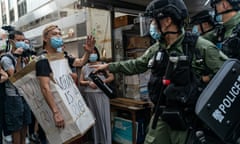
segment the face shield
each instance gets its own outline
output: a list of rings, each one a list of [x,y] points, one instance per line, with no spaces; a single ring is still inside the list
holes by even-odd
[[[140,28],[140,36],[145,36],[149,34],[150,25],[152,20],[152,18],[143,14],[139,14]]]

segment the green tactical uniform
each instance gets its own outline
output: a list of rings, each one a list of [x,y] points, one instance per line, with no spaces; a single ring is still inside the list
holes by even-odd
[[[161,44],[161,47],[166,47],[164,42],[157,42],[146,50],[145,52],[142,56],[135,59],[124,61],[109,63],[109,68],[110,72],[115,73],[121,72],[127,75],[142,73],[148,70],[147,66],[149,61],[159,49],[159,44]],[[199,38],[197,42],[196,47],[197,49],[198,47],[205,60],[207,67],[209,67],[215,74],[222,64],[223,64],[224,60],[220,54],[219,55],[219,50],[217,50],[215,46],[210,42],[200,37]],[[168,51],[168,52],[175,51],[182,53],[182,42],[184,34],[183,33],[173,45],[167,47]],[[203,67],[199,67],[195,65],[193,60],[193,66],[197,71],[202,70],[203,70]]]
[[[214,35],[215,31],[215,29],[212,30],[201,35],[204,39],[208,40],[215,44],[217,43],[216,36]]]
[[[228,21],[223,24],[224,25],[226,29],[225,36],[223,37],[227,38],[232,34],[232,30],[234,29],[236,25],[240,23],[240,13],[239,12]]]
[[[166,46],[164,41],[160,41],[159,43],[156,43],[149,48],[142,56],[136,59],[126,61],[114,62],[109,64],[109,68],[110,72],[115,73],[121,72],[128,75],[140,73],[145,72],[148,68],[147,66],[149,61],[159,49],[159,45],[164,48],[165,47],[169,54],[171,51],[175,51],[179,53],[183,53],[182,46],[182,42],[184,38],[184,33],[186,32],[183,32],[175,42],[171,45],[167,47]],[[171,130],[169,126],[163,121],[159,118],[156,129],[152,129],[150,128],[145,140],[145,144],[184,144],[187,137],[187,131],[179,131]],[[199,49],[201,54],[202,55],[207,67],[209,67],[213,73],[213,74],[216,73],[223,63],[224,61],[217,48],[211,42],[200,37],[198,39],[195,47]],[[205,68],[202,66],[197,66],[194,60],[193,58],[192,65],[194,69],[197,73],[201,72]],[[151,127],[151,123],[150,121],[150,125]]]
[[[224,35],[224,39],[226,39],[232,34],[232,30],[234,29],[236,25],[240,23],[240,12],[239,12],[228,21],[224,23],[223,24],[226,30],[225,34]],[[217,38],[215,32],[215,30],[213,30],[209,32],[203,35],[202,34],[203,38],[204,38],[214,43],[215,45],[217,42]]]

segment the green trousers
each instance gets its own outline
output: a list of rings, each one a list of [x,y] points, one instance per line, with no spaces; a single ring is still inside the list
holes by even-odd
[[[173,130],[169,127],[167,123],[165,122],[159,117],[156,128],[154,129],[152,129],[152,123],[154,116],[155,115],[153,115],[150,122],[148,127],[148,131],[145,139],[144,144],[185,144],[185,142],[187,138],[188,132],[186,131],[181,131]]]

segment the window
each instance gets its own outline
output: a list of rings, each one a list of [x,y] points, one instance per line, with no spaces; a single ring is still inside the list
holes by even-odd
[[[26,14],[27,12],[27,7],[26,0],[23,1],[19,3],[18,4],[18,17],[20,17]]]
[[[2,1],[1,4],[2,14],[6,14],[6,6],[4,1]]]
[[[7,24],[7,18],[5,13],[2,18],[2,22],[3,24]]]
[[[10,22],[13,22],[15,20],[14,9],[11,9],[9,14],[10,16]]]

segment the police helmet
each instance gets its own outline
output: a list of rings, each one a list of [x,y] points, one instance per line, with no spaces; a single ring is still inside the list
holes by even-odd
[[[158,19],[170,16],[172,18],[179,21],[181,20],[182,22],[188,15],[188,11],[186,6],[183,0],[153,0],[153,1],[149,3],[147,7],[145,12],[145,16],[148,16],[152,18],[156,18]]]
[[[212,25],[216,24],[215,23],[214,19],[213,12],[209,10],[203,10],[201,11],[192,17],[191,18],[191,22],[189,23],[194,24],[200,24],[204,22],[207,22],[211,24]]]
[[[240,0],[227,0],[232,6],[234,10],[239,10],[240,8]],[[214,9],[214,7],[217,3],[221,1],[222,0],[211,0],[211,7],[213,7]]]

